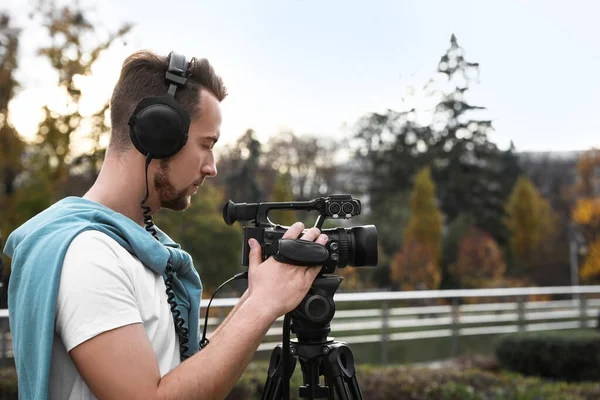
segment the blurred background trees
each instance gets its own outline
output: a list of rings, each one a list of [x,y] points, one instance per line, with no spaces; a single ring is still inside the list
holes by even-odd
[[[246,202],[307,200],[328,194],[349,193],[363,201],[363,214],[353,220],[330,222],[324,227],[375,224],[379,234],[379,265],[373,269],[346,268],[338,271],[346,279],[340,290],[387,289],[397,290],[526,285],[560,285],[572,283],[569,272],[573,266],[585,283],[600,280],[600,204],[597,185],[598,150],[561,157],[555,154],[518,153],[513,146],[501,150],[489,137],[494,128],[484,106],[471,103],[468,90],[478,83],[479,63],[469,60],[453,34],[446,49],[432,69],[432,77],[422,88],[432,102],[429,109],[402,108],[367,114],[357,120],[349,137],[332,140],[332,136],[282,131],[263,142],[250,126],[235,142],[218,150],[218,176],[204,184],[186,213],[160,211],[156,224],[193,255],[208,293],[240,269],[241,228],[225,226],[220,212],[225,201]],[[110,133],[107,102],[93,112],[82,113],[80,78],[91,75],[93,66],[105,51],[126,38],[133,26],[125,23],[113,32],[99,31],[91,21],[90,12],[75,5],[57,6],[51,1],[41,1],[32,11],[32,18],[50,39],[38,48],[38,61],[53,67],[61,100],[43,107],[43,115],[34,138],[25,140],[10,122],[9,104],[19,87],[15,73],[19,67],[19,27],[14,26],[8,13],[0,14],[0,237],[5,239],[15,227],[64,196],[83,194],[95,179],[102,165],[107,137]],[[274,222],[289,226],[298,219],[311,226],[317,215],[284,211],[269,215]],[[580,236],[576,266],[570,264],[569,249],[576,235]]]

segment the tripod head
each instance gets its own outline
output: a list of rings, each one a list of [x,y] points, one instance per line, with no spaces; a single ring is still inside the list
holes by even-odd
[[[272,353],[267,378],[261,400],[289,400],[289,380],[295,368],[297,358],[300,362],[304,383],[299,389],[299,398],[315,399],[364,400],[358,384],[352,351],[346,343],[336,341],[328,336],[330,332],[330,324],[335,312],[333,297],[343,278],[335,275],[317,277],[308,293],[296,309],[284,317],[283,344],[276,346]],[[289,335],[291,330],[298,338],[290,342]],[[323,376],[325,386],[321,385],[321,376]]]
[[[297,337],[298,343],[323,343],[328,341],[328,335],[330,331],[330,324],[335,312],[335,305],[333,298],[336,291],[343,280],[342,276],[328,275],[326,276],[318,276],[313,283],[308,293],[296,309],[291,312],[291,330]]]

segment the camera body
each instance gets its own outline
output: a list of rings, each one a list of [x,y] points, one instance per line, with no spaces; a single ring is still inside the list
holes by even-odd
[[[272,210],[314,210],[320,213],[314,226],[320,229],[327,218],[340,219],[347,219],[359,215],[361,211],[361,202],[349,195],[333,195],[302,202],[234,203],[230,200],[223,208],[223,217],[226,223],[230,225],[239,220],[252,221],[251,225],[243,227],[242,258],[242,265],[248,266],[250,249],[248,242],[250,238],[256,239],[261,245],[263,261],[272,256],[280,261],[298,265],[322,265],[322,273],[332,273],[338,268],[349,266],[377,266],[377,232],[375,226],[370,225],[348,228],[341,227],[321,230],[329,239],[325,246],[312,242],[295,239],[282,239],[288,228],[272,223],[268,217],[268,212]]]

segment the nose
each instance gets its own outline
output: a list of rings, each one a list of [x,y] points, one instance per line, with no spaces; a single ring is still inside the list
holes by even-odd
[[[205,163],[203,163],[201,172],[204,176],[213,177],[217,175],[217,170],[216,163],[214,157],[210,157]]]

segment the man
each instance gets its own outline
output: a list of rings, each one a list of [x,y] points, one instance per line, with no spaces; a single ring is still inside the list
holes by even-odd
[[[186,82],[177,88],[165,82],[165,72],[171,71],[170,58],[141,50],[125,60],[111,99],[111,138],[104,164],[96,182],[82,198],[67,198],[30,220],[11,235],[6,247],[7,254],[13,258],[13,273],[9,290],[9,305],[21,396],[28,398],[75,399],[223,399],[236,384],[266,332],[277,318],[295,308],[308,291],[320,268],[293,267],[270,258],[263,263],[259,244],[252,239],[247,290],[227,318],[210,337],[208,345],[198,352],[197,311],[201,286],[188,255],[149,222],[151,218],[140,206],[141,199],[152,215],[162,207],[184,211],[205,178],[217,175],[213,147],[218,140],[221,121],[220,103],[226,96],[226,89],[208,61],[192,59],[187,65]],[[164,95],[168,91],[190,116],[187,142],[172,156],[156,160],[132,144],[132,114],[142,98]],[[167,288],[171,288],[187,327],[175,329]],[[327,238],[314,227],[304,233],[302,239],[327,244]],[[285,238],[297,238],[305,231],[301,223],[296,223],[285,234]],[[189,329],[189,355],[181,348],[182,329]],[[180,281],[165,284],[166,264],[177,269],[171,275]]]

